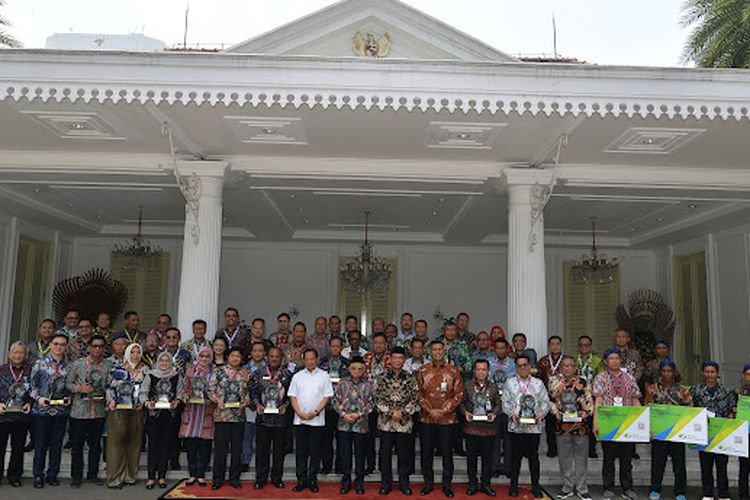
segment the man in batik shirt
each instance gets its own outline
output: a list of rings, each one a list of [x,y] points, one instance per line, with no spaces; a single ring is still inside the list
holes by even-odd
[[[458,331],[457,326],[454,322],[449,322],[444,325],[443,334],[437,339],[445,345],[446,353],[446,362],[457,367],[462,374],[467,378],[471,378],[471,357],[468,344],[463,340],[458,338]]]
[[[304,368],[303,358],[303,354],[309,347],[306,343],[307,332],[305,324],[301,322],[297,322],[293,328],[293,332],[291,341],[285,342],[281,347],[284,353],[286,362],[294,366],[293,371],[298,371]]]
[[[94,329],[91,320],[84,318],[79,321],[77,335],[74,339],[69,339],[69,341],[66,355],[71,362],[88,356],[89,352],[89,347],[93,334]]]
[[[37,360],[42,358],[48,354],[50,350],[50,343],[52,336],[55,332],[55,322],[50,319],[44,319],[39,326],[37,339],[33,342],[29,343],[27,347],[29,362],[32,366]]]
[[[245,425],[243,437],[241,458],[242,472],[247,472],[253,455],[256,431],[256,422],[257,416],[254,405],[250,405],[245,410]],[[248,371],[251,381],[256,373],[264,372],[267,366],[265,361],[266,353],[265,343],[262,341],[252,343],[251,348],[250,359],[243,367]]]
[[[641,393],[636,380],[630,372],[622,370],[621,361],[622,357],[619,349],[615,347],[607,350],[604,354],[604,360],[608,370],[596,376],[593,385],[593,394],[595,398],[594,433],[598,435],[598,428],[596,420],[596,413],[600,406],[641,406],[640,401]],[[637,497],[633,490],[632,469],[632,462],[635,452],[635,444],[619,442],[601,442],[604,456],[603,463],[603,481],[604,489],[603,500],[610,500],[614,499],[615,469],[615,460],[619,458],[620,470],[620,479],[623,498],[633,500]]]
[[[201,319],[198,319],[192,322],[192,331],[193,335],[192,338],[181,344],[181,348],[189,353],[193,362],[198,361],[198,354],[201,348],[205,346],[210,346],[210,342],[205,337],[207,329],[207,325],[205,321]]]
[[[563,356],[559,375],[551,379],[548,386],[551,402],[550,412],[554,418],[559,462],[562,478],[562,491],[555,497],[560,500],[573,497],[576,493],[581,500],[590,500],[587,469],[588,449],[589,418],[593,413],[594,403],[591,386],[584,378],[578,375],[576,362],[571,356]]]
[[[660,375],[661,362],[669,358],[669,346],[665,340],[657,339],[654,343],[654,352],[655,358],[650,360],[645,366],[643,377],[644,384],[649,384],[657,382]],[[679,383],[681,380],[681,375],[679,370],[675,369],[675,381]]]
[[[366,375],[369,380],[374,382],[376,379],[384,374],[390,365],[390,355],[387,351],[387,339],[384,333],[377,333],[372,338],[372,343],[373,351],[365,354],[363,358],[366,365]],[[366,437],[366,450],[367,460],[366,473],[370,474],[375,470],[376,464],[376,454],[375,439],[377,435],[377,413],[373,412],[368,415],[369,421],[369,426],[372,430]]]
[[[159,345],[160,341],[156,332],[149,332],[146,336],[143,344],[143,361],[149,369],[155,365],[157,358],[161,351]]]
[[[556,335],[554,335],[548,338],[548,354],[542,357],[538,362],[538,376],[548,389],[551,380],[560,375],[560,365],[563,358],[562,347],[562,338]],[[545,425],[545,429],[547,445],[547,457],[552,458],[557,457],[557,449],[555,429],[557,423],[554,414],[550,413],[546,416]]]
[[[471,354],[471,365],[475,367],[475,362],[480,359],[489,361],[490,358],[494,356],[494,349],[490,347],[491,340],[489,334],[485,331],[480,331],[476,337],[476,349]]]
[[[671,456],[675,475],[674,484],[674,495],[677,500],[685,500],[687,480],[686,473],[685,444],[676,442],[662,441],[654,439],[651,443],[651,487],[650,500],[659,500],[661,497],[662,483],[667,460]],[[687,406],[691,404],[691,397],[688,388],[680,384],[676,379],[677,369],[675,363],[668,359],[664,359],[661,363],[658,378],[645,388],[645,405],[653,404]]]
[[[452,433],[458,421],[456,411],[463,396],[463,378],[458,368],[446,362],[446,347],[441,341],[433,341],[430,346],[432,361],[420,369],[416,377],[419,388],[420,420],[421,465],[424,485],[420,493],[423,497],[434,490],[434,474],[433,463],[435,447],[439,447],[442,460],[442,481],[444,494],[449,497],[453,497],[452,483],[453,475]]]
[[[80,488],[83,477],[83,451],[85,442],[89,449],[87,478],[89,482],[100,485],[104,482],[97,477],[101,452],[101,438],[106,416],[105,396],[109,373],[112,367],[104,358],[106,342],[103,336],[93,336],[90,341],[90,351],[87,356],[72,363],[66,378],[66,387],[73,395],[70,417],[70,438],[72,443],[71,460],[71,485],[75,488]]]
[[[631,345],[631,337],[630,332],[619,327],[615,332],[614,337],[615,347],[621,352],[621,368],[635,378],[636,382],[640,382],[643,375],[644,369],[642,358],[638,350]]]
[[[276,346],[284,349],[284,347],[290,340],[292,336],[292,332],[290,331],[291,321],[290,315],[286,313],[282,313],[277,316],[277,330],[269,336],[269,340]]]
[[[536,373],[536,369],[538,356],[535,349],[527,346],[527,338],[525,334],[519,332],[514,334],[512,338],[513,354],[514,357],[521,355],[524,355],[528,357],[531,364],[531,372],[532,374]]]
[[[326,407],[325,414],[325,434],[323,440],[323,447],[321,455],[321,474],[329,474],[333,469],[338,473],[341,468],[341,457],[340,448],[336,431],[338,424],[339,416],[330,404]],[[318,367],[329,374],[332,384],[337,384],[341,379],[349,376],[349,368],[350,360],[342,356],[343,343],[341,337],[333,337],[329,340],[328,349],[328,355],[320,360]],[[334,441],[337,443],[335,455],[334,454]]]
[[[146,337],[146,335],[143,331],[139,330],[140,322],[140,318],[137,312],[133,311],[129,311],[125,313],[124,318],[125,323],[124,327],[121,331],[126,337],[129,343],[143,344]]]
[[[250,338],[249,342],[251,350],[252,349],[252,345],[259,342],[262,343],[266,352],[273,346],[272,342],[266,338],[265,331],[265,320],[262,318],[254,318],[250,325]]]
[[[352,483],[351,479],[352,465],[352,447],[354,447],[355,461],[355,472],[354,485],[356,493],[360,495],[364,493],[365,461],[365,450],[366,442],[365,437],[370,431],[368,424],[368,416],[374,409],[372,384],[365,376],[365,363],[361,357],[354,357],[349,367],[350,377],[342,380],[335,386],[332,406],[339,416],[338,427],[339,443],[341,447],[341,466],[342,470],[341,489],[340,493],[345,494],[350,491]]]
[[[704,361],[702,365],[703,382],[693,386],[690,391],[694,407],[702,407],[707,409],[710,416],[722,418],[731,418],[735,408],[736,402],[735,393],[719,382],[719,364],[714,361]],[[703,497],[714,498],[714,484],[713,469],[716,468],[718,497],[722,499],[730,498],[729,484],[727,471],[728,465],[728,456],[702,451],[699,454]]]
[[[396,346],[391,353],[390,368],[382,375],[374,380],[374,395],[377,412],[377,427],[380,437],[380,448],[381,496],[391,493],[393,479],[391,458],[395,445],[398,455],[399,490],[406,495],[411,495],[409,477],[414,458],[413,416],[418,410],[418,388],[416,380],[412,374],[403,369],[406,353],[402,347]]]
[[[76,309],[69,309],[65,311],[63,320],[65,324],[55,333],[62,333],[66,335],[70,341],[76,338],[78,331],[78,324],[80,320],[80,312]]]
[[[413,328],[413,314],[406,312],[401,315],[400,322],[400,329],[396,338],[393,344],[393,348],[397,346],[404,348],[408,358],[410,352],[411,342],[415,335]]]
[[[507,380],[502,390],[502,410],[508,417],[509,440],[511,447],[511,474],[509,495],[518,496],[518,483],[522,459],[526,457],[529,463],[532,491],[535,498],[542,498],[543,494],[540,485],[540,463],[538,453],[542,424],[549,410],[549,398],[547,389],[540,379],[531,376],[531,361],[525,354],[515,356],[516,375]]]
[[[594,377],[604,371],[604,365],[601,356],[593,352],[593,339],[587,335],[583,335],[578,338],[577,346],[578,350],[576,361],[579,375],[585,379],[589,385],[593,384]],[[589,430],[589,458],[598,458],[596,451],[596,445],[597,441],[596,437],[593,433],[593,417],[592,415],[587,423]]]
[[[425,349],[426,347],[424,341],[415,337],[410,343],[408,352],[412,355],[405,361],[404,368],[408,373],[414,374],[425,364],[429,361],[425,354]]]
[[[750,458],[739,457],[739,479],[738,481],[740,497],[741,500],[750,499],[750,490],[749,486],[750,472]],[[742,372],[743,384],[734,391],[738,400],[740,396],[750,397],[750,363],[745,365]]]
[[[490,372],[490,378],[494,382],[500,396],[502,396],[502,388],[507,380],[516,375],[516,365],[514,359],[509,356],[509,344],[507,340],[503,338],[497,338],[494,342],[494,355],[489,358]],[[503,412],[501,412],[495,422],[497,429],[494,439],[493,464],[493,476],[498,477],[502,474],[510,477],[510,465],[511,461],[509,431],[508,430],[508,416]]]
[[[244,357],[249,356],[250,344],[250,334],[245,327],[240,324],[240,317],[238,309],[230,307],[225,310],[224,315],[225,325],[215,333],[214,338],[223,337],[227,342],[227,352],[233,347],[239,347]]]
[[[326,332],[327,324],[326,317],[320,316],[315,319],[314,326],[314,331],[307,336],[305,343],[317,351],[320,359],[326,357],[328,353],[328,342],[329,338]]]
[[[476,335],[469,330],[470,316],[465,312],[461,312],[456,316],[457,338],[465,342],[470,352],[474,351],[476,348]],[[471,367],[470,365],[469,371],[471,371]]]

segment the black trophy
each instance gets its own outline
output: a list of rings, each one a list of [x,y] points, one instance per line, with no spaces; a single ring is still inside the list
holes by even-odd
[[[226,387],[224,393],[224,408],[230,409],[239,408],[241,400],[241,383],[236,380],[230,379],[226,381]]]
[[[9,397],[5,403],[6,409],[5,408],[6,413],[12,412],[15,413],[22,412],[27,392],[27,385],[22,382],[15,383],[9,387],[8,395]]]
[[[281,403],[282,393],[283,389],[276,385],[273,384],[266,386],[261,396],[261,398],[264,408],[264,414],[279,414],[279,408]]]
[[[57,376],[59,377],[52,378],[49,383],[49,406],[61,406],[65,405],[65,399],[67,396],[67,391],[65,385],[65,377],[61,376]]]
[[[502,396],[502,390],[505,383],[507,379],[507,373],[501,369],[497,369],[494,373],[492,378],[497,387],[498,394]]]
[[[459,368],[461,368],[460,357],[461,359],[460,351],[457,346],[452,346],[448,349],[447,358],[447,362],[450,364]]]
[[[115,403],[115,408],[118,410],[132,410],[134,407],[134,390],[135,388],[132,380],[126,379],[113,381],[113,388]]]
[[[579,410],[577,402],[577,396],[575,390],[571,389],[564,389],[561,395],[562,411],[562,421],[568,423],[575,423],[580,422],[583,420],[579,415]]]
[[[192,404],[205,404],[205,397],[207,385],[206,383],[206,379],[202,377],[194,376],[191,381],[191,394],[188,402]]]
[[[331,359],[329,362],[329,375],[332,383],[339,383],[341,379],[340,373],[341,365],[340,360],[335,360]]]
[[[489,419],[488,412],[488,407],[491,403],[489,398],[487,394],[483,392],[475,392],[473,396],[473,410],[471,420],[476,421],[488,421]]]
[[[166,378],[161,378],[157,383],[155,388],[156,400],[154,403],[154,409],[161,410],[167,410],[171,409],[170,395],[172,391],[172,384],[170,380]]]
[[[531,425],[536,423],[536,416],[535,412],[536,406],[536,402],[535,398],[531,395],[523,395],[520,402],[520,406],[519,423],[524,424]]]
[[[86,382],[91,386],[92,390],[87,396],[87,397],[96,402],[103,402],[105,394],[104,387],[104,374],[101,372],[96,370],[88,373]]]

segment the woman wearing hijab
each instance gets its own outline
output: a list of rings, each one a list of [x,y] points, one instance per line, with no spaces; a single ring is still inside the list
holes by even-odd
[[[29,385],[31,370],[31,365],[27,360],[27,347],[19,341],[12,344],[8,352],[8,362],[0,367],[0,479],[2,479],[5,469],[6,446],[9,438],[11,446],[10,461],[7,471],[9,484],[14,487],[21,487],[21,477],[23,470],[23,465],[25,438],[31,423],[30,413],[32,400],[29,394]]]
[[[148,411],[145,424],[148,441],[148,457],[147,461],[148,479],[145,487],[150,490],[154,488],[157,475],[159,487],[163,489],[167,487],[166,478],[169,450],[170,427],[174,425],[175,414],[174,412],[179,402],[178,397],[183,393],[182,380],[174,367],[171,354],[162,351],[157,357],[155,365],[149,369],[145,376],[139,392],[139,398]]]
[[[249,404],[249,395],[248,390],[249,372],[242,366],[243,356],[239,347],[233,347],[227,355],[227,364],[215,370],[210,380],[208,393],[210,398],[217,406],[214,412],[215,430],[215,442],[212,489],[217,491],[223,484],[225,479],[227,456],[231,450],[231,462],[229,476],[229,484],[236,489],[241,489],[240,477],[241,469],[241,455],[245,423],[245,409]]]
[[[121,488],[125,485],[135,484],[138,470],[144,426],[141,403],[137,399],[139,389],[143,381],[146,369],[142,359],[142,347],[137,344],[130,344],[125,350],[122,363],[116,364],[110,373],[110,382],[106,392],[108,409],[107,422],[108,433],[106,443],[107,486],[111,488]]]
[[[208,398],[207,392],[208,386],[213,370],[212,362],[213,354],[212,347],[204,346],[199,349],[196,361],[191,368],[187,369],[182,397],[185,406],[182,416],[179,438],[184,440],[187,448],[187,453],[189,476],[186,485],[191,486],[197,482],[201,486],[206,486],[205,473],[211,450],[211,442],[213,438],[213,413],[214,405]]]

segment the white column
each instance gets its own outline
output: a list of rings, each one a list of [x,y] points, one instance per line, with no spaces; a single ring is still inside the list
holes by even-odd
[[[183,194],[186,200],[186,208],[177,325],[185,335],[190,335],[192,321],[200,318],[207,322],[209,336],[217,329],[222,227],[222,201],[224,178],[228,163],[216,161],[183,161],[177,163],[177,169],[181,179]]]
[[[508,253],[507,257],[508,273],[508,333],[511,337],[516,332],[526,333],[529,347],[533,347],[540,355],[546,351],[547,329],[547,311],[545,277],[545,256],[543,211],[547,201],[553,175],[550,170],[526,168],[507,168],[505,172],[507,182],[509,199],[508,214]]]

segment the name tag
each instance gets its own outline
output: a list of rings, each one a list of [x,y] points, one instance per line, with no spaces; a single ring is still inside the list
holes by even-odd
[[[623,405],[623,398],[618,396],[615,396],[613,402],[613,406],[618,407],[622,407]]]
[[[627,373],[628,371],[628,369],[623,367],[621,367],[620,370],[622,373]]]
[[[270,381],[270,376],[264,376],[263,375],[262,380],[266,381]]]
[[[715,418],[716,416],[715,412],[708,410],[707,411],[707,417],[710,418]]]
[[[440,391],[444,393],[447,392],[448,385],[447,382],[443,381],[445,382],[441,382],[440,387]]]

